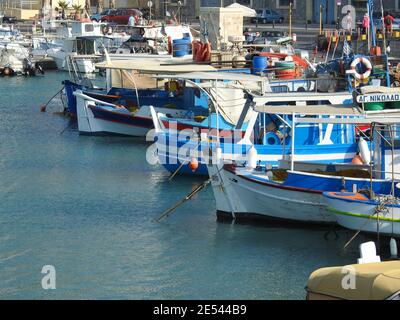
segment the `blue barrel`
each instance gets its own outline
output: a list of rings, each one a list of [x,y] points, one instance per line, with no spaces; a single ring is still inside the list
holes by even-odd
[[[177,39],[173,40],[173,56],[176,57],[181,57],[190,54],[191,44],[190,38],[184,38],[182,39]]]
[[[262,56],[257,56],[253,57],[253,68],[252,73],[254,74],[258,74],[264,71],[267,67],[267,58]]]

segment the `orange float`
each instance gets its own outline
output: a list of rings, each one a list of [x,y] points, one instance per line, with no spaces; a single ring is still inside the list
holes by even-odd
[[[194,42],[193,44],[192,42],[193,53],[193,57],[196,63],[197,62],[207,62],[211,60],[211,45],[210,43],[206,43]]]
[[[172,40],[171,36],[168,36],[168,54],[169,54],[171,55],[173,51]]]
[[[191,168],[192,172],[195,172],[197,169],[199,165],[198,162],[197,158],[193,157],[192,157],[189,163],[189,167]]]
[[[193,60],[197,61],[196,60],[196,57],[201,47],[201,43],[198,41],[192,41],[192,50]]]

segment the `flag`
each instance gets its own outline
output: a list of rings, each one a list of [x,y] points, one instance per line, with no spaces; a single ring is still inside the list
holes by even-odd
[[[343,50],[343,54],[347,56],[350,55],[350,54],[352,50],[347,40],[344,41]]]

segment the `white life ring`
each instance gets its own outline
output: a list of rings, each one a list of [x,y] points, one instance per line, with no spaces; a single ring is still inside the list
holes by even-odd
[[[367,79],[370,75],[372,71],[372,65],[370,61],[367,58],[359,57],[354,60],[353,61],[350,66],[352,71],[354,72],[354,75],[356,79],[361,80]],[[356,71],[356,67],[359,63],[363,63],[367,70],[362,74],[360,74]]]

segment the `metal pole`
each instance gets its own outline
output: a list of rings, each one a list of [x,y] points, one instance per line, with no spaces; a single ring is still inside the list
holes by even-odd
[[[292,115],[292,133],[291,131],[292,136],[291,153],[291,171],[295,170],[294,169],[294,165],[295,147],[295,112],[293,112]]]
[[[319,32],[320,36],[322,33],[322,4],[320,4],[320,20],[319,23],[320,21]]]
[[[386,56],[387,53],[386,40],[386,30],[384,22],[384,13],[383,4],[382,0],[380,1],[381,7],[381,15],[382,25],[383,41],[383,52]]]
[[[289,35],[291,38],[292,34],[292,2],[290,2],[289,9]]]

